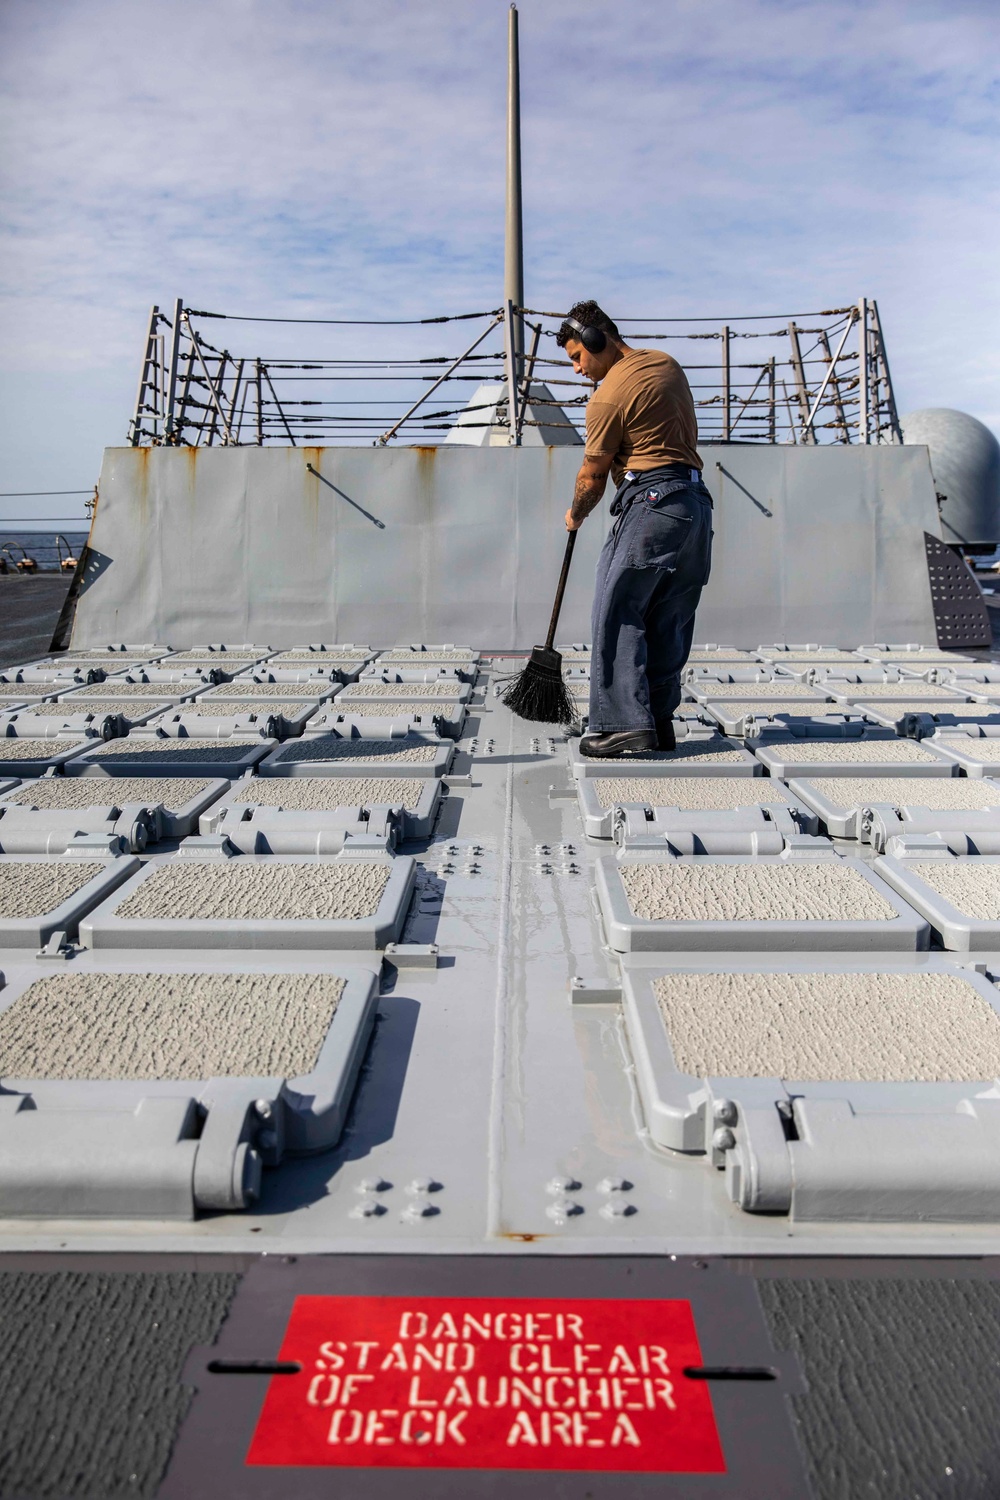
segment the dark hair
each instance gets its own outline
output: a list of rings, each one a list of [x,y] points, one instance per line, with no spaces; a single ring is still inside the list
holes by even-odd
[[[621,337],[617,326],[594,300],[577,302],[571,307],[567,316],[586,327],[596,327],[617,340]],[[564,348],[570,338],[579,341],[579,332],[563,321],[556,337],[557,346]]]

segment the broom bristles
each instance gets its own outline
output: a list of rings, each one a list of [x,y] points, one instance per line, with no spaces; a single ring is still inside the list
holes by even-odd
[[[562,675],[560,654],[550,649],[536,647],[524,669],[512,679],[509,685],[501,695],[501,701],[517,716],[528,721],[564,725],[571,724],[578,715]]]

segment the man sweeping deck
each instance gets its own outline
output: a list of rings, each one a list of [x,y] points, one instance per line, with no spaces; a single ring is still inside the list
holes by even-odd
[[[622,339],[615,324],[594,301],[576,303],[556,335],[578,372],[598,385],[587,406],[585,455],[566,520],[567,530],[577,530],[603,497],[610,472],[617,489],[610,509],[614,521],[598,562],[592,620],[592,659],[588,734],[581,740],[581,753],[589,757],[614,758],[645,755],[676,746],[672,717],[680,701],[680,674],[692,646],[695,612],[711,566],[712,500],[702,481],[694,404],[686,376],[677,361],[662,351],[630,348]]]

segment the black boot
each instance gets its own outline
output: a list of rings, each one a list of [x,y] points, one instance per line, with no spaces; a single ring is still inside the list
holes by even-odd
[[[657,749],[662,752],[672,751],[676,749],[676,739],[672,718],[656,723],[655,729],[657,741]]]
[[[622,758],[647,756],[657,752],[657,737],[654,731],[630,731],[588,735],[580,740],[580,755],[591,758]]]

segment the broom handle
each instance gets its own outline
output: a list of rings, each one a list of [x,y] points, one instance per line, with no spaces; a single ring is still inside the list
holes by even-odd
[[[577,534],[577,530],[573,530],[568,533],[566,548],[545,645],[546,649],[552,649],[561,609]]]

